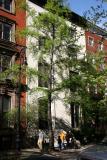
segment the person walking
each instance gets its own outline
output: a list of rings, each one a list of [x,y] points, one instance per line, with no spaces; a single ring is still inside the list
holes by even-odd
[[[66,135],[64,130],[62,130],[59,135],[61,140],[61,148],[65,148],[64,142],[65,138]]]
[[[62,142],[60,136],[58,136],[58,142],[59,150],[61,150],[61,146]]]
[[[67,132],[66,137],[65,136],[67,144],[67,148],[69,148],[70,144],[70,139],[71,137],[70,132],[71,131]]]
[[[43,148],[44,136],[43,131],[39,130],[38,139],[38,140],[37,144],[41,152],[43,152]]]

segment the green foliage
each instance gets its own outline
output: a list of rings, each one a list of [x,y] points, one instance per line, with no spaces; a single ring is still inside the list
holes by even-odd
[[[30,8],[26,11],[28,11],[28,18],[31,18],[30,22],[31,22],[28,27],[23,33],[24,34],[29,38],[30,45],[29,49],[33,55],[33,56],[36,61],[45,62],[45,64],[48,64],[48,68],[46,69],[50,72],[47,73],[50,75],[47,75],[38,70],[35,74],[32,68],[32,73],[34,73],[35,75],[41,77],[45,82],[47,79],[48,85],[47,89],[45,89],[45,96],[47,97],[48,101],[48,117],[49,131],[52,131],[52,122],[51,111],[51,105],[53,97],[55,97],[54,94],[57,95],[56,92],[58,93],[62,88],[62,85],[58,82],[58,78],[54,78],[53,75],[58,76],[59,76],[60,81],[64,81],[63,80],[59,75],[61,75],[61,68],[66,66],[64,64],[66,60],[69,61],[68,57],[66,55],[68,48],[72,47],[74,41],[77,41],[72,37],[71,39],[72,30],[74,30],[74,27],[66,21],[64,15],[68,13],[69,11],[67,8],[62,6],[62,2],[61,0],[55,1],[49,0],[45,6],[45,7],[47,11],[42,12],[39,14],[35,13],[37,12],[35,11]],[[72,54],[74,50],[78,50],[76,47],[78,45],[75,45],[75,48],[72,52]],[[38,87],[37,90],[38,91],[43,88]],[[42,118],[43,116],[45,114],[42,114]],[[52,132],[51,133],[50,135],[52,136]],[[51,136],[50,140],[52,140]],[[36,87],[37,86],[33,87],[36,88]]]
[[[97,53],[94,55],[89,55],[85,61],[85,63],[88,63],[88,68],[86,64],[81,72],[83,80],[83,86],[84,90],[82,90],[81,94],[82,98],[81,103],[83,117],[82,122],[82,130],[85,126],[85,130],[84,131],[88,129],[88,132],[84,133],[88,135],[86,136],[90,135],[88,133],[96,135],[97,134],[101,134],[103,128],[103,135],[105,132],[105,128],[107,120],[106,103],[106,97],[105,95],[106,91],[105,87],[106,89],[105,83],[106,85],[107,66],[106,64],[105,57],[106,53],[102,52],[103,53]],[[89,130],[88,128],[90,128],[90,132]],[[94,57],[94,62],[93,60]],[[95,137],[94,138],[95,140]]]
[[[26,106],[27,110],[25,108],[21,108],[20,115],[20,122],[23,122],[24,119],[24,121],[27,120],[27,135],[30,137],[34,137],[36,132],[38,128],[38,106],[33,104],[31,105],[32,104]],[[17,118],[18,114],[18,109],[19,108],[15,107],[14,108],[9,111],[9,112],[5,114],[5,118],[9,121],[8,122],[11,127],[13,126],[14,127],[17,122],[18,116]]]
[[[16,122],[16,118],[17,110],[14,106],[14,109],[13,109],[7,113],[6,113],[5,117],[8,121],[10,125],[10,126],[14,126]]]
[[[27,106],[27,113],[26,111],[27,117],[27,133],[28,137],[35,137],[36,132],[38,129],[38,107],[37,102],[33,102],[35,103],[29,104]]]
[[[69,52],[69,54],[73,54],[75,56],[76,54],[79,50],[80,46],[79,46],[74,43],[78,40],[76,38],[72,36],[72,39],[71,37],[76,31],[76,26],[71,25],[69,21],[69,24],[65,19],[64,14],[66,9],[66,12],[69,12],[66,7],[62,7],[62,1],[48,1],[45,7],[48,11],[42,12],[38,15],[37,14],[33,9],[29,8],[28,11],[28,19],[29,17],[31,18],[31,22],[28,27],[24,30],[23,34],[27,36],[32,39],[33,37],[36,41],[31,41],[30,45],[31,44],[29,48],[32,53],[35,60],[44,61],[48,63],[48,66],[49,74],[53,74],[53,73],[50,73],[50,69],[54,70],[54,74],[55,75],[60,75],[61,77],[62,71],[61,71],[64,66],[64,68],[68,65],[71,66],[71,62],[65,53]],[[43,73],[38,71],[35,67],[35,69],[30,68],[29,72],[30,74],[29,79],[35,78],[35,76],[40,76],[45,80],[50,81],[54,81],[50,76],[50,78]],[[61,86],[58,82],[57,84],[57,79],[54,79],[54,80],[55,81],[50,83],[54,83],[54,87],[51,91],[51,92],[58,91],[62,85]],[[52,62],[50,61],[52,57],[53,54],[53,58]],[[76,65],[76,61],[75,60],[75,65]],[[72,64],[73,62],[74,60],[72,60]],[[65,65],[64,63],[66,63],[66,66]]]
[[[68,14],[69,12],[68,8],[65,4],[65,1],[63,0],[48,0],[45,6],[45,9],[52,13],[61,17],[64,17],[65,19],[65,14]]]
[[[18,107],[13,107],[13,109],[12,109],[6,113],[5,118],[7,119],[10,126],[14,126],[17,122],[18,116],[17,118],[18,114]],[[20,115],[20,121],[22,121],[26,119],[27,117],[27,116],[25,108],[21,108]]]

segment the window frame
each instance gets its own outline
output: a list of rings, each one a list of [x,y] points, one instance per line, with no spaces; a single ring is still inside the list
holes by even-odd
[[[6,120],[5,117],[6,113],[10,112],[8,111],[11,110],[11,96],[7,94],[1,94],[0,92],[0,101],[1,99],[0,103],[1,101],[0,106],[0,113],[1,117],[0,115],[1,119],[0,118],[1,121],[0,122],[3,124],[0,124],[4,127],[10,126],[9,125],[7,118]],[[5,108],[5,104],[7,107],[6,100],[8,100],[8,107]]]
[[[2,0],[1,1],[1,3],[0,8],[6,11],[14,14],[15,12],[15,0],[8,0],[9,1],[6,0]],[[10,1],[9,9],[7,8],[6,7],[6,1],[7,1],[8,5],[9,3],[8,2]]]
[[[103,51],[104,49],[104,44],[103,43],[99,43],[98,45],[98,49],[99,51]]]
[[[43,49],[46,41],[46,37],[44,36],[39,36],[38,42],[39,50]]]
[[[42,74],[46,75],[48,77],[45,79],[44,79],[43,75],[38,75],[38,86],[41,87],[48,88],[48,84],[49,74],[47,71],[49,66],[48,63],[47,63],[44,61],[40,62],[42,61],[38,61],[38,71]],[[48,74],[46,74],[46,73],[47,73]]]
[[[88,36],[88,45],[92,47],[94,46],[94,37]],[[92,41],[93,42],[90,41],[91,39]],[[90,42],[91,42],[91,43],[90,44]]]
[[[2,72],[5,71],[6,69],[11,67],[11,59],[13,58],[11,56],[5,55],[4,54],[0,53],[0,72]],[[3,65],[3,60],[5,56],[6,58],[9,58],[8,61],[6,61],[7,62],[6,65]],[[9,62],[9,63],[8,62]],[[8,64],[7,64],[8,63]]]
[[[11,42],[15,42],[15,24],[13,23],[9,23],[1,21],[0,22],[1,30],[0,39],[5,40]],[[7,35],[6,33],[6,29],[5,31],[6,27],[10,27],[9,31],[8,32],[10,33],[8,33],[8,37],[4,37]]]

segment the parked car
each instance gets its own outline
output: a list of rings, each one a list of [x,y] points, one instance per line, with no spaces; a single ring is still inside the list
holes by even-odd
[[[107,160],[107,137],[105,137],[102,141],[101,143],[94,145],[93,145],[90,147],[84,150],[78,155],[77,160]]]

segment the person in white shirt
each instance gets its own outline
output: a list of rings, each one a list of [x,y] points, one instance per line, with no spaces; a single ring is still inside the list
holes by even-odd
[[[39,148],[42,153],[43,149],[44,136],[43,132],[40,130],[39,131],[38,138],[38,142],[37,143]]]

